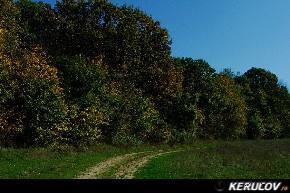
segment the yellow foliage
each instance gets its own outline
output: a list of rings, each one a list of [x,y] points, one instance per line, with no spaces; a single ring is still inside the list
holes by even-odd
[[[35,47],[32,53],[28,53],[24,56],[25,62],[24,64],[22,63],[21,67],[24,74],[28,75],[32,77],[38,78],[45,81],[49,81],[58,82],[59,80],[57,74],[57,69],[47,64],[48,59],[45,53],[37,46],[38,47]]]
[[[113,81],[112,82],[108,82],[110,83],[106,85],[108,86],[106,86],[108,91],[114,96],[121,96],[122,94],[121,84],[117,82]]]
[[[225,108],[223,113],[221,119],[226,120],[230,122],[233,121],[236,123],[235,126],[235,132],[236,136],[244,136],[246,132],[247,118],[246,113],[247,115],[246,108],[246,103],[242,96],[240,92],[242,90],[241,89],[235,82],[231,77],[224,75],[218,75],[217,78],[217,82],[219,85],[219,93],[222,95],[220,96],[224,101],[224,108]],[[232,128],[235,125],[231,125]]]
[[[178,92],[182,90],[182,84],[183,80],[182,71],[179,69],[175,67],[172,67],[168,70],[167,75],[167,80],[168,82],[166,86],[165,90],[167,94],[172,94]]]

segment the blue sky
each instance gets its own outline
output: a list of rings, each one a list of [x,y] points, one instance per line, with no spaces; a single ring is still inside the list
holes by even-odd
[[[172,45],[172,56],[185,57],[190,57],[194,59],[204,59],[218,72],[225,68],[230,68],[235,71],[239,71],[243,73],[253,67],[259,67],[270,71],[278,76],[279,80],[283,81],[290,90],[290,1],[288,0],[108,0],[114,4],[120,6],[125,4],[137,7],[157,20],[161,22],[161,26],[167,29],[173,42]],[[52,0],[43,0],[45,2],[56,3]]]

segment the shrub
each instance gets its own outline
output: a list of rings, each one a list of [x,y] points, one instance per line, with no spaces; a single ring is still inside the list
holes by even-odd
[[[203,109],[205,120],[201,125],[202,130],[199,134],[199,137],[203,138],[216,139],[234,139],[246,137],[247,117],[246,104],[241,94],[241,88],[236,84],[232,78],[224,74],[216,75],[215,82],[213,82],[212,93],[207,96],[208,100],[205,104],[206,104]]]
[[[127,86],[121,84],[113,83],[109,85],[111,94],[109,98],[110,110],[110,124],[103,133],[104,133],[107,141],[116,143],[119,135],[122,139],[121,140],[123,144],[126,142],[131,143],[130,140],[135,140],[145,142],[159,142],[167,140],[165,134],[168,129],[165,122],[160,118],[159,113],[156,109],[153,102],[149,98],[144,96],[141,91],[133,88],[127,85]],[[131,89],[126,92],[123,92],[123,89]]]

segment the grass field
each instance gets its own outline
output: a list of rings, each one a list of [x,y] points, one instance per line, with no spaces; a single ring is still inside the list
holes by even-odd
[[[116,154],[122,153],[118,149],[110,148],[97,149],[85,151],[67,151],[57,152],[50,149],[36,148],[26,149],[0,148],[0,178],[5,179],[34,178],[32,179],[38,178],[42,179],[53,178],[59,179],[60,178],[71,178],[79,172],[87,167],[96,163],[97,162],[102,161]]]
[[[60,151],[56,151],[52,149],[38,148],[21,149],[7,148],[0,148],[0,179],[70,179],[75,177],[79,173],[89,167],[117,155],[120,155],[132,152],[146,151],[150,150],[167,149],[171,147],[167,146],[149,146],[141,147],[121,148],[105,145],[100,145],[87,149],[77,149],[73,148],[63,149]]]
[[[194,145],[193,149],[186,152],[181,152],[165,155],[158,158],[154,159],[141,170],[137,173],[136,178],[149,179],[234,179],[240,179],[244,178],[251,179],[290,179],[290,140],[266,140],[264,141],[239,141],[225,142],[221,141],[209,142],[203,142]]]
[[[150,146],[131,148],[120,148],[104,145],[100,145],[86,150],[76,149],[70,149],[59,151],[55,151],[51,149],[36,148],[24,149],[0,148],[0,178],[3,179],[32,179],[40,178],[43,179],[68,179],[73,178],[79,173],[89,167],[116,155],[121,155],[126,153],[151,150],[182,148],[186,148],[190,147],[190,149],[182,152],[167,154],[153,159],[140,170],[136,173],[136,178],[149,179],[196,179],[239,178],[262,179],[260,178],[290,179],[290,140],[266,140],[264,141],[211,141],[197,142],[191,145],[178,145],[173,147],[165,146]]]

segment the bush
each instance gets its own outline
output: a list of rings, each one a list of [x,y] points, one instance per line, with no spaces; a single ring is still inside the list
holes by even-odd
[[[118,146],[124,147],[139,146],[143,144],[145,143],[140,139],[140,138],[135,135],[128,135],[127,133],[121,132],[117,132],[114,136],[113,134],[112,140],[112,144]]]
[[[123,145],[126,141],[131,144],[130,140],[135,140],[145,142],[158,142],[165,141],[167,136],[165,134],[168,129],[165,122],[160,118],[159,113],[155,108],[153,103],[151,102],[150,98],[144,96],[140,90],[137,90],[127,85],[127,86],[121,84],[113,83],[110,86],[110,91],[111,93],[109,98],[110,112],[110,120],[109,127],[106,127],[103,133],[104,133],[106,140],[110,142],[116,142],[118,137],[116,136],[121,136]],[[123,89],[132,89],[125,92],[123,92]]]
[[[251,117],[249,121],[249,126],[247,132],[248,137],[251,139],[266,139],[281,138],[283,134],[282,131],[284,130],[279,121],[276,117],[276,120],[275,118],[267,117],[266,119],[262,119],[261,116],[262,115],[256,114],[252,116]]]
[[[43,145],[50,143],[50,140],[42,137],[40,130],[47,131],[63,121],[66,112],[63,98],[62,89],[59,84],[59,80],[57,74],[57,69],[49,65],[48,64],[48,59],[45,53],[37,46],[31,51],[26,50],[16,46],[13,48],[19,51],[17,55],[7,55],[5,50],[0,49],[0,62],[1,66],[0,79],[1,96],[0,101],[1,108],[0,113],[1,118],[0,129],[2,139],[1,143],[5,145],[11,144],[20,146]],[[10,38],[9,34],[8,36],[4,36],[4,39]]]
[[[208,139],[234,139],[243,138],[246,136],[247,118],[246,104],[241,94],[241,88],[236,84],[232,78],[226,75],[221,74],[215,77],[215,82],[213,82],[212,93],[206,97],[208,98],[206,106],[202,109],[205,117],[205,119],[199,128],[203,128],[199,133],[199,137]]]
[[[94,106],[83,108],[82,108],[77,105],[72,105],[70,108],[68,116],[68,129],[65,135],[68,140],[69,143],[75,145],[79,145],[86,144],[84,145],[95,143],[101,136],[101,129],[103,126],[108,124],[108,117],[105,112],[102,111],[101,103],[97,103],[99,104]]]

